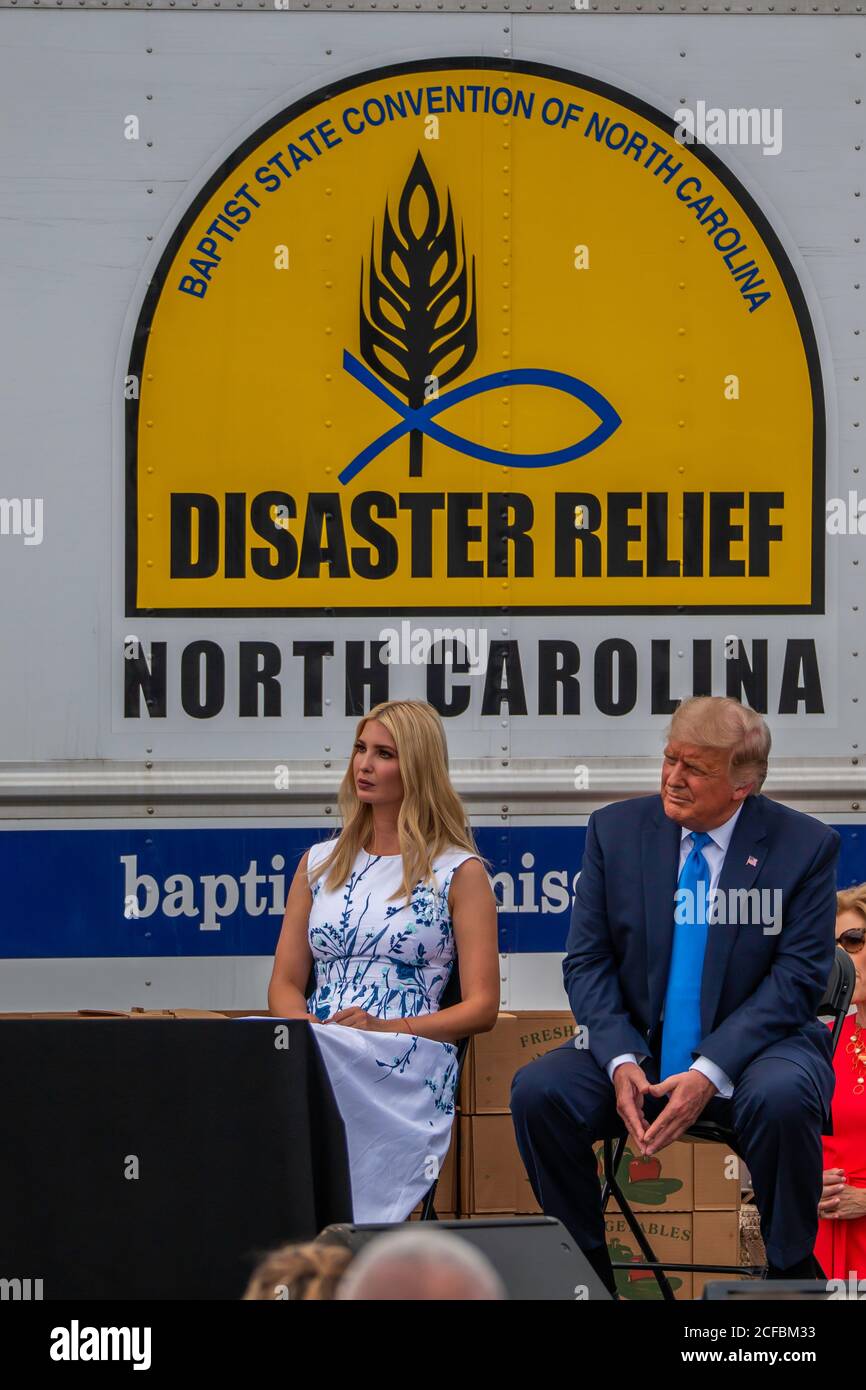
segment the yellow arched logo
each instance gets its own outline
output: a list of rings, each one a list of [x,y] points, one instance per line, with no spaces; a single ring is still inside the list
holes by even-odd
[[[283,112],[250,138],[199,194],[164,253],[143,305],[132,353],[127,408],[127,612],[300,614],[327,608],[332,612],[812,611],[823,605],[823,400],[817,348],[802,292],[780,241],[752,199],[712,151],[675,140],[673,120],[605,84],[539,65],[472,59],[409,64],[350,79]]]

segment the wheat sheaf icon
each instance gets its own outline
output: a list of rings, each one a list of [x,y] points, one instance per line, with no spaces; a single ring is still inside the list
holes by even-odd
[[[450,190],[446,193],[445,208],[419,150],[400,195],[395,223],[386,202],[377,257],[374,225],[368,266],[361,265],[359,340],[362,361],[344,349],[343,369],[399,416],[399,422],[370,443],[338,475],[344,485],[393,442],[409,434],[409,477],[422,476],[424,436],[480,461],[524,467],[548,467],[577,459],[602,445],[622,423],[607,397],[576,377],[547,368],[520,368],[491,373],[442,393],[473,364],[478,348],[476,273],[475,256],[468,263],[463,226],[458,239]],[[530,454],[518,454],[466,439],[438,424],[435,417],[462,401],[491,390],[522,385],[542,386],[567,393],[590,408],[599,420],[598,426],[582,439],[562,449]]]
[[[472,257],[471,278],[467,273],[465,242],[462,226],[459,249],[450,191],[443,221],[433,181],[419,151],[400,197],[396,231],[386,204],[382,230],[379,265],[377,269],[372,233],[367,285],[369,310],[364,308],[364,265],[361,269],[360,346],[363,361],[415,409],[423,405],[434,383],[434,393],[464,373],[478,351],[475,261]],[[409,476],[421,476],[423,433],[414,428],[410,431]],[[412,223],[411,204],[417,193],[416,204],[426,216],[417,234]],[[441,373],[436,369],[449,356],[455,358]],[[401,367],[399,373],[387,364],[389,357]]]

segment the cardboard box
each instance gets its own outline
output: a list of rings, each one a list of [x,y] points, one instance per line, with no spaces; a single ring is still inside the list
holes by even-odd
[[[497,1214],[513,1215],[538,1214],[541,1210],[535,1199],[518,1150],[510,1113],[460,1116],[459,1163],[460,1174],[459,1197],[459,1210],[462,1216]]]
[[[670,1211],[654,1216],[642,1212],[637,1218],[658,1259],[669,1259],[677,1263],[699,1263],[738,1266],[740,1261],[739,1214],[735,1211],[679,1212]],[[611,1259],[638,1263],[644,1258],[624,1218],[617,1212],[606,1216],[606,1238]],[[625,1270],[615,1270],[618,1291],[628,1300],[641,1301],[662,1300],[656,1279],[649,1270],[636,1269],[632,1274]],[[677,1299],[701,1298],[705,1284],[712,1281],[736,1279],[738,1275],[691,1273],[669,1271],[668,1278]]]
[[[675,1142],[651,1157],[643,1157],[636,1150],[631,1140],[627,1138],[624,1151],[617,1172],[617,1177],[625,1197],[634,1212],[680,1211],[691,1211],[694,1205],[693,1144],[685,1142]],[[594,1148],[597,1160],[600,1184],[603,1182],[603,1145],[600,1141]],[[608,1212],[620,1211],[618,1205],[612,1197],[608,1204]]]
[[[672,1212],[655,1214],[641,1213],[637,1218],[658,1259],[668,1259],[676,1263],[690,1263],[693,1257],[693,1212]],[[607,1247],[612,1261],[639,1262],[645,1259],[624,1217],[618,1213],[607,1213],[605,1221]],[[632,1273],[624,1269],[614,1271],[618,1293],[628,1301],[662,1301],[661,1291],[653,1272],[638,1268]],[[676,1299],[691,1299],[693,1290],[693,1277],[690,1273],[670,1272],[667,1276]]]
[[[460,1180],[457,1210],[466,1215],[493,1213],[537,1214],[540,1209],[535,1200],[517,1146],[510,1114],[460,1116]],[[739,1201],[739,1183],[724,1177],[727,1155],[723,1145],[694,1144],[682,1141],[672,1145],[650,1160],[634,1155],[628,1142],[620,1166],[621,1182],[631,1173],[631,1181],[625,1181],[624,1191],[634,1211],[648,1214],[668,1211],[689,1212],[695,1208],[695,1162],[699,1164],[703,1197],[725,1197],[729,1205],[723,1209],[720,1202],[708,1211],[724,1210],[736,1212]],[[600,1182],[602,1173],[602,1143],[595,1146]],[[613,1199],[608,1204],[609,1215],[619,1211]]]
[[[38,1020],[55,1021],[67,1021],[71,1019],[103,1020],[124,1019],[129,1019],[130,1015],[128,1012],[92,1011],[64,1012],[54,1012],[49,1011],[37,1013],[20,1012],[0,1014],[0,1021],[19,1020],[34,1021]]]
[[[447,1211],[453,1213],[458,1209],[458,1161],[459,1139],[459,1119],[455,1114],[449,1147],[442,1165],[434,1199],[434,1207],[437,1212],[443,1213]]]
[[[704,1142],[679,1141],[663,1150],[653,1158],[645,1159],[635,1153],[631,1141],[627,1139],[617,1176],[633,1211],[681,1210],[736,1211],[740,1204],[739,1162],[724,1145]],[[593,1147],[597,1157],[600,1182],[603,1174],[603,1147],[600,1143]],[[620,1209],[612,1197],[607,1207],[610,1212]]]
[[[490,1032],[473,1036],[470,1041],[461,1079],[459,1107],[466,1114],[501,1114],[509,1111],[511,1082],[516,1072],[529,1062],[561,1045],[574,1035],[575,1024],[571,1011],[549,1010],[531,1013],[525,1012],[500,1014],[495,1026]]]
[[[693,1142],[694,1190],[694,1207],[695,1211],[738,1210],[741,1204],[741,1166],[738,1157],[724,1145],[702,1142]]]
[[[173,1018],[178,1019],[225,1019],[225,1015],[214,1011],[190,1009],[160,1010],[146,1010],[142,1008],[135,1008],[130,1011],[130,1018],[135,1019]]]
[[[694,1215],[693,1238],[693,1259],[697,1263],[722,1264],[740,1266],[740,1227],[738,1210],[717,1211],[696,1211]],[[693,1299],[701,1298],[705,1284],[714,1281],[729,1281],[743,1276],[728,1274],[697,1274],[693,1275]]]

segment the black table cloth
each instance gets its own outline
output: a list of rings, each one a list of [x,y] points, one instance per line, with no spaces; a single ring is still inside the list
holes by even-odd
[[[0,1278],[41,1280],[44,1299],[237,1299],[259,1255],[283,1243],[309,1239],[329,1223],[352,1220],[344,1128],[310,1025],[302,1020],[92,1020],[0,1020]]]

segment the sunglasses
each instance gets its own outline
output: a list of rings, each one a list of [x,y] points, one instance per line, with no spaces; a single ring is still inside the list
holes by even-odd
[[[849,953],[853,955],[859,952],[863,947],[866,940],[866,926],[845,930],[837,939],[837,945],[841,946]]]

